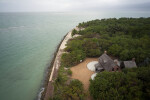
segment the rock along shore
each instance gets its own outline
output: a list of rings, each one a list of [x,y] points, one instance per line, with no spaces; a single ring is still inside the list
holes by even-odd
[[[56,52],[55,51],[54,56],[51,62],[50,66],[48,70],[48,75],[45,81],[45,89],[43,93],[42,92],[41,100],[49,100],[49,98],[53,96],[54,87],[53,84],[54,79],[56,79],[58,72],[58,70],[60,66],[61,55],[64,53],[64,49],[66,48],[66,45],[69,39],[71,39],[75,37],[78,37],[76,36],[72,37],[72,35],[71,35],[73,28],[72,30],[67,33],[63,38],[60,43],[57,47]],[[77,27],[73,29],[76,29],[78,32],[79,30],[79,28]]]

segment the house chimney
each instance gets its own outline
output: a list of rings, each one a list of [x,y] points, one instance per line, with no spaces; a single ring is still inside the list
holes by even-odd
[[[132,58],[132,61],[135,62],[135,58]]]
[[[117,65],[115,66],[118,66],[118,63],[117,62],[113,62]]]
[[[117,66],[121,66],[117,63],[119,63],[118,59],[115,59],[114,62]]]
[[[104,53],[107,54],[107,51],[105,49]]]
[[[114,63],[117,64],[117,60],[114,60]]]

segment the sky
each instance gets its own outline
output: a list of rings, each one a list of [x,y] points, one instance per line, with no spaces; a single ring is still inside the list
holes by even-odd
[[[55,12],[60,12],[77,11],[150,11],[150,0],[0,0],[0,12],[48,12],[46,11]]]

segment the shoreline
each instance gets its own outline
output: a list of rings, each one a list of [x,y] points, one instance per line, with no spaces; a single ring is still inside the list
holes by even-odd
[[[47,70],[48,70],[47,73],[46,77],[44,81],[44,90],[41,94],[40,100],[48,100],[50,96],[51,97],[53,94],[53,92],[54,88],[52,84],[53,82],[53,78],[54,80],[57,76],[57,72],[60,66],[60,59],[64,49],[66,47],[65,45],[67,44],[68,40],[72,38],[71,34],[73,29],[74,29],[78,28],[76,27],[71,30],[62,38],[60,42],[57,46],[57,48],[55,52],[54,51],[54,55],[51,61],[50,65]]]
[[[53,56],[51,60],[50,59],[50,64],[47,68],[46,70],[48,70],[44,72],[46,72],[45,78],[43,82],[43,86],[39,89],[44,88],[44,90],[41,94],[41,97],[37,99],[40,100],[44,100],[47,88],[49,81],[50,75],[53,67],[54,61],[56,57],[57,53],[62,42],[67,34],[61,39],[61,40],[59,44],[57,45],[54,53],[53,52]],[[39,95],[41,91],[39,91],[39,94],[37,95]]]

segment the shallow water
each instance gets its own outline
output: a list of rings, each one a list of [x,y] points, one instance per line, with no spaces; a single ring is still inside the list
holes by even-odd
[[[0,13],[0,100],[32,100],[37,99],[37,94],[38,94],[43,81],[44,76],[46,68],[48,67],[53,56],[53,54],[57,46],[65,34],[81,22],[89,20],[101,18],[117,17],[146,17],[150,16],[150,14],[148,13],[141,14],[141,13],[110,13]]]

